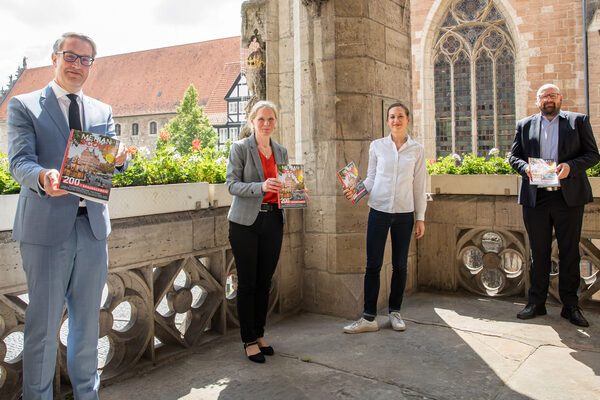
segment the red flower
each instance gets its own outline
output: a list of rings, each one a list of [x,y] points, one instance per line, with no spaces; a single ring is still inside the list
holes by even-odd
[[[128,146],[127,149],[127,153],[130,155],[134,155],[138,152],[138,148],[135,146]]]
[[[167,141],[170,139],[170,133],[167,131],[161,131],[161,133],[159,135],[160,139],[166,142]]]
[[[432,165],[436,163],[436,159],[428,159],[427,161],[427,165]]]
[[[201,140],[199,139],[194,139],[192,143],[192,149],[195,150],[200,151],[201,149]]]

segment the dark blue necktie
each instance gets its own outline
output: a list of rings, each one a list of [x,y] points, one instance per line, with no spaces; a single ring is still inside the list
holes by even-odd
[[[69,120],[69,125],[70,129],[80,130],[82,129],[81,124],[81,120],[80,115],[79,106],[77,102],[78,95],[74,94],[67,94],[67,96],[70,100],[69,110],[68,114]]]

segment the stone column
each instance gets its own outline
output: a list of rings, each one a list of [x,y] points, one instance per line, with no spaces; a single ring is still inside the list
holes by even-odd
[[[287,147],[291,160],[305,165],[310,204],[303,212],[302,258],[294,261],[303,263],[302,290],[302,307],[309,311],[354,317],[362,312],[363,275],[366,261],[365,242],[368,208],[366,197],[355,207],[344,198],[336,172],[350,161],[355,161],[363,178],[367,171],[369,143],[384,135],[384,107],[397,99],[411,105],[410,28],[408,0],[339,0],[319,1],[293,0],[267,0],[267,97],[280,105],[279,140]],[[382,275],[381,306],[385,306],[391,272],[390,258],[388,250]],[[416,255],[412,249],[409,265],[409,289],[416,283]]]

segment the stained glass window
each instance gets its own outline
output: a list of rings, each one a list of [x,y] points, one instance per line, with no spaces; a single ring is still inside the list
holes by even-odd
[[[504,18],[495,6],[492,0],[453,0],[438,34],[433,57],[434,62],[436,139],[436,156],[443,156],[454,153],[462,155],[466,153],[475,153],[480,156],[487,156],[491,148],[498,148],[503,155],[510,150],[514,134],[515,116],[515,68],[514,45]]]

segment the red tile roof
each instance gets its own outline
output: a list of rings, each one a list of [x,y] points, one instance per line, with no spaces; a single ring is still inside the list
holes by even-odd
[[[240,74],[241,72],[241,66],[239,60],[238,62],[228,63],[224,66],[223,71],[218,82],[215,86],[204,108],[204,112],[207,114],[227,113],[227,103],[224,101],[225,97]]]
[[[83,90],[85,94],[112,106],[114,116],[140,115],[166,113],[173,113],[181,100],[186,89],[193,83],[198,93],[199,105],[206,105],[217,84],[221,82],[222,73],[233,63],[237,64],[239,75],[240,47],[240,37],[228,38],[97,58]],[[11,91],[9,97],[43,88],[54,76],[53,66],[47,66],[25,70]],[[6,110],[7,98],[0,107],[0,120],[6,120]],[[219,107],[226,107],[225,100]]]

